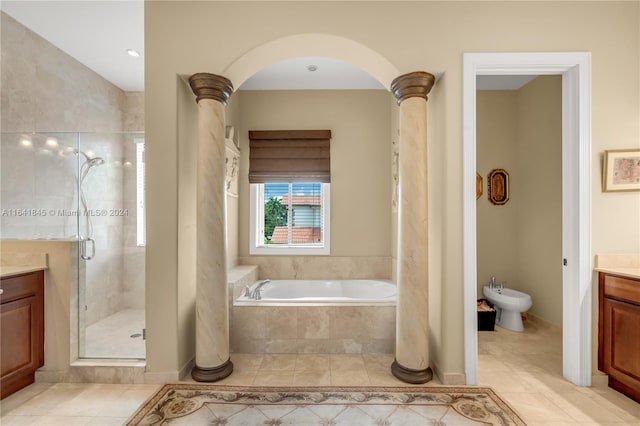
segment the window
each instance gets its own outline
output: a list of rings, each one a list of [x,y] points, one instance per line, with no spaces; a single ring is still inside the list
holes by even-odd
[[[251,224],[250,241],[250,254],[299,255],[330,255],[330,206],[330,148],[331,130],[285,130],[283,131],[249,131],[250,146],[249,163],[249,179],[251,196],[250,209]]]
[[[309,183],[301,182],[251,184],[251,217],[252,225],[250,254],[307,254],[326,255],[330,253],[329,198],[329,192],[330,184],[317,182]]]

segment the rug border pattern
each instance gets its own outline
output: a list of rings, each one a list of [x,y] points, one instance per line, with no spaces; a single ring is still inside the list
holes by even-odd
[[[203,383],[189,383],[182,382],[165,384],[145,401],[128,419],[125,425],[130,426],[135,426],[172,391],[229,392],[264,393],[380,393],[451,394],[484,394],[513,421],[516,426],[527,426],[519,414],[490,387],[482,386],[424,386],[420,387],[390,386],[310,386],[303,387],[297,386],[250,386],[222,385]]]

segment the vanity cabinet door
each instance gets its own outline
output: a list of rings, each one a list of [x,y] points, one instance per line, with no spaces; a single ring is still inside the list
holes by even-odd
[[[2,302],[0,306],[0,398],[3,398],[34,382],[34,371],[44,364],[44,312],[43,275],[40,271],[2,280]]]
[[[609,375],[609,386],[627,395],[635,400],[640,402],[640,306],[604,297],[603,306],[603,351],[602,370]]]

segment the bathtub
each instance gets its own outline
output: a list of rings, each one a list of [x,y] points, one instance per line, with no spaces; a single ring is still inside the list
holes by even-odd
[[[332,305],[376,305],[380,304],[387,305],[395,305],[397,290],[396,285],[388,280],[270,280],[261,287],[261,300],[252,299],[246,296],[244,292],[235,300],[234,305],[238,306],[265,305],[321,305],[325,306]],[[249,287],[249,291],[253,292],[263,280],[259,280]]]
[[[230,348],[232,352],[243,353],[335,354],[339,353],[362,354],[393,354],[395,349],[396,285],[389,280],[273,280],[261,286],[261,301],[244,297],[245,287],[237,288],[235,294],[240,294],[230,306]],[[259,280],[248,287],[251,292],[264,280]]]

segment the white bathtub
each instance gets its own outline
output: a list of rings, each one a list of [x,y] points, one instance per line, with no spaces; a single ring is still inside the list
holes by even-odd
[[[234,301],[234,305],[240,306],[245,305],[266,305],[270,304],[299,305],[330,305],[337,304],[341,305],[364,304],[370,305],[385,304],[395,305],[397,292],[396,285],[388,280],[272,280],[261,286],[261,300],[255,300],[247,297],[244,293]],[[251,293],[264,279],[253,284],[250,288]]]

